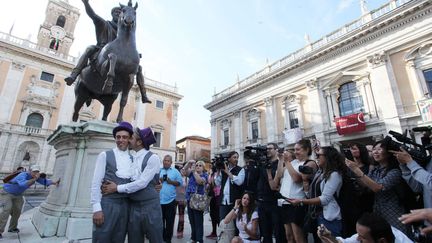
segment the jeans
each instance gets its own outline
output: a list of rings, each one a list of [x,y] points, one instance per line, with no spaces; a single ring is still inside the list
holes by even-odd
[[[333,236],[338,237],[336,236],[341,236],[342,230],[342,221],[336,219],[332,221],[327,221],[329,220],[324,219],[322,215],[320,215],[317,220],[318,224],[319,225],[323,224],[332,234]]]

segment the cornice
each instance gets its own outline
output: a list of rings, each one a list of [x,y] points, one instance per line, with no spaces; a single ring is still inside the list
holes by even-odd
[[[171,98],[176,100],[180,100],[184,97],[182,95],[173,93],[166,90],[161,89],[157,88],[154,87],[150,85],[144,84],[146,89],[147,93],[150,93],[158,95],[165,97]],[[136,92],[139,92],[139,89],[137,85],[135,84],[134,83],[134,88],[136,85]]]
[[[414,21],[429,16],[432,11],[430,7],[431,1],[425,1],[420,3],[414,1],[399,9],[395,9],[390,16],[384,16],[375,20],[356,31],[349,34],[346,38],[342,39],[338,42],[331,43],[322,47],[316,51],[309,53],[303,58],[293,64],[266,74],[257,79],[254,83],[236,92],[216,100],[210,102],[203,107],[211,111],[218,109],[236,100],[238,100],[250,93],[258,89],[263,90],[265,84],[269,83],[279,77],[302,72],[312,67],[341,55],[352,49],[357,48],[370,42],[385,34],[393,32],[399,29],[403,26]]]
[[[69,62],[65,61],[62,59],[53,57],[48,55],[44,55],[24,48],[22,48],[5,43],[0,41],[0,53],[2,52],[9,53],[13,55],[18,55],[22,57],[32,59],[36,61],[37,62],[44,63],[52,66],[53,64],[62,69],[70,70],[74,67],[74,63]]]

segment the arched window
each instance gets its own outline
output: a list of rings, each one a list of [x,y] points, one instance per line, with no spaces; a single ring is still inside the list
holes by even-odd
[[[57,18],[56,25],[61,27],[64,28],[66,20],[66,18],[62,15],[61,15]]]
[[[41,114],[37,113],[32,113],[27,117],[26,124],[24,125],[28,126],[42,128],[43,120],[43,116]]]
[[[357,89],[356,84],[356,83],[351,81],[340,86],[339,91],[338,105],[339,105],[340,116],[344,116],[352,114],[361,112],[363,109],[363,102],[362,97],[359,90]]]

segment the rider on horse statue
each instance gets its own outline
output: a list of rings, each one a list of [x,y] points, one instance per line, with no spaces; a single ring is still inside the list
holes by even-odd
[[[95,26],[95,30],[96,34],[97,44],[95,45],[88,46],[84,53],[80,57],[76,65],[69,76],[65,78],[66,84],[70,86],[75,82],[76,78],[80,75],[82,70],[90,63],[90,64],[94,70],[94,63],[96,60],[98,55],[104,46],[115,39],[117,35],[117,29],[118,19],[121,12],[121,7],[115,7],[111,10],[112,20],[105,20],[96,14],[90,5],[88,0],[82,0],[84,4],[87,15],[91,18]],[[142,72],[142,68],[140,65],[137,74],[137,80],[144,82],[144,78]],[[145,87],[141,93],[143,103],[152,103],[146,96]]]

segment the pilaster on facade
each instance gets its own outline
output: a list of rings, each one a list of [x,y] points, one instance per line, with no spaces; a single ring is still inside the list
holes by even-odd
[[[335,126],[334,120],[336,116],[335,109],[335,104],[337,107],[337,104],[333,101],[334,96],[330,90],[328,89],[324,90],[323,90],[325,101],[327,105],[327,116],[329,127],[330,128],[334,128]]]
[[[385,54],[381,53],[374,55],[375,56],[374,60],[378,60],[378,63],[370,66],[370,79],[375,81],[371,83],[372,88],[376,94],[380,94],[375,97],[376,101],[377,108],[380,115],[384,121],[386,128],[387,132],[391,130],[400,131],[402,130],[399,118],[399,109],[400,105],[397,104],[401,101],[399,93],[395,93],[396,88],[394,88],[395,84],[395,80],[390,76],[392,72],[391,67],[387,67],[392,63],[384,61],[386,60]],[[370,59],[368,56],[368,62],[371,63]]]
[[[177,129],[178,111],[179,106],[178,102],[173,102],[172,105],[173,108],[172,113],[172,118],[170,134],[170,147],[171,149],[175,149],[176,147],[176,133]]]
[[[233,128],[234,132],[233,141],[231,141],[231,144],[234,144],[234,150],[237,151],[241,151],[242,147],[242,142],[241,144],[242,138],[242,120],[241,111],[236,111],[234,112],[233,113]]]
[[[320,114],[325,114],[327,107],[323,99],[324,99],[322,93],[319,89],[318,79],[314,79],[307,82],[308,90],[308,96],[310,115],[310,132],[318,136],[322,133],[327,123],[326,119]],[[324,136],[321,137],[324,139]]]
[[[369,78],[364,78],[359,82],[360,88],[363,100],[365,116],[366,122],[367,120],[368,119],[378,119],[374,95],[371,88],[371,82]]]
[[[413,48],[405,55],[404,59],[408,70],[408,74],[411,79],[417,81],[413,84],[417,87],[416,91],[417,99],[423,99],[432,96],[429,91],[422,71],[432,68],[432,40],[428,40],[418,45]]]
[[[312,79],[308,81],[306,81],[306,86],[307,86],[309,90],[314,90],[318,88],[318,79],[314,78],[316,79]]]
[[[210,120],[211,128],[211,158],[213,158],[215,157],[215,153],[217,150],[218,145],[217,136],[217,124],[216,119],[212,119]]]
[[[267,137],[267,141],[270,142],[276,142],[278,138],[277,133],[277,128],[276,109],[274,99],[274,97],[268,97],[264,99],[264,101],[266,112],[266,121]]]
[[[386,51],[381,51],[383,52],[376,53],[372,55],[368,56],[367,57],[367,61],[371,68],[375,68],[383,65],[387,62],[388,58],[386,53],[384,52]]]
[[[10,122],[11,118],[13,114],[13,110],[16,104],[19,90],[23,81],[24,74],[24,70],[21,69],[22,65],[12,65],[7,73],[5,81],[4,86],[0,95],[0,99],[2,100],[2,104],[0,107],[0,123]]]

